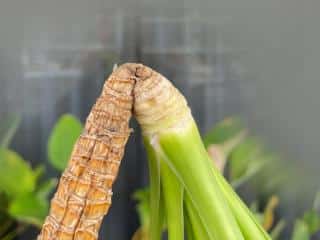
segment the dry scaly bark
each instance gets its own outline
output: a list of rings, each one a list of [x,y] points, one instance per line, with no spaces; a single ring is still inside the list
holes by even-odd
[[[67,167],[62,175],[56,192],[51,202],[51,206],[49,215],[46,219],[39,236],[37,240],[70,240],[75,239],[80,240],[94,240],[98,238],[98,233],[103,217],[107,213],[111,203],[112,189],[112,185],[118,173],[119,166],[124,153],[124,148],[130,134],[129,121],[131,117],[133,104],[133,90],[137,78],[136,73],[139,68],[144,68],[141,64],[132,64],[123,65],[114,70],[104,85],[102,93],[93,107],[87,119],[83,133],[76,142]]]

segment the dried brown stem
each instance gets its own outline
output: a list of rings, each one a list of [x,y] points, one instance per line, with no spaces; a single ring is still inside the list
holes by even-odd
[[[46,219],[39,236],[37,240],[70,240],[74,239],[89,240],[94,240],[98,238],[98,233],[103,217],[108,211],[111,204],[112,186],[117,176],[120,163],[124,153],[124,148],[130,134],[129,121],[131,117],[133,104],[133,89],[137,78],[135,73],[143,65],[131,63],[123,65],[114,70],[104,85],[102,93],[93,107],[86,121],[84,131],[77,141],[75,145],[68,165],[61,177],[57,190],[51,202],[51,206],[49,215]]]

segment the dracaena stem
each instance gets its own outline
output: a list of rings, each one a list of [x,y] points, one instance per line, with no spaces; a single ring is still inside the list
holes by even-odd
[[[162,233],[162,215],[160,202],[161,196],[160,197],[161,192],[160,183],[160,163],[156,153],[149,143],[149,141],[145,139],[144,143],[145,143],[147,153],[148,157],[149,168],[150,190],[150,219],[149,238],[153,240],[160,240]]]
[[[185,198],[184,201],[186,213],[190,226],[192,233],[189,233],[192,235],[192,239],[197,240],[215,240],[212,238],[210,238],[206,229],[203,224],[203,222],[200,217],[197,211],[188,194],[185,194]]]
[[[159,153],[182,184],[194,207],[194,209],[187,214],[197,212],[201,221],[196,221],[196,223],[201,223],[208,235],[210,240],[263,240],[270,239],[259,224],[256,221],[250,212],[218,171],[212,166],[212,162],[202,142],[195,122],[192,117],[191,112],[183,95],[164,77],[158,73],[147,67],[143,66],[136,71],[135,75],[137,79],[134,91],[135,100],[134,105],[134,113],[141,126],[144,135],[149,141],[147,144]],[[189,220],[196,218],[189,215]]]
[[[212,164],[202,144],[201,139],[193,122],[191,122],[185,127],[184,131],[179,132],[173,131],[167,131],[158,135],[158,142],[159,146],[168,159],[168,163],[184,185],[198,212],[211,239],[217,239],[226,240],[232,239],[236,240],[244,239],[241,232],[231,211],[225,200],[216,178],[212,173],[211,168]]]
[[[184,240],[184,230],[183,207],[183,202],[184,190],[182,184],[178,180],[167,164],[164,160],[160,158],[160,171],[162,190],[165,209],[166,220],[168,231],[168,240]]]
[[[216,171],[213,166],[212,170],[213,174],[217,177],[220,188],[221,188],[226,199],[227,200],[233,214],[237,220],[239,226],[246,240],[271,240],[270,236],[266,232],[263,228],[257,221],[255,217],[246,206],[235,192],[222,175]]]

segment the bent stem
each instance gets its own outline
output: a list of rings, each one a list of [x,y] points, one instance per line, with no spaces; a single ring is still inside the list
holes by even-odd
[[[141,127],[146,140],[147,152],[152,152],[149,148],[153,148],[154,159],[160,154],[160,159],[165,161],[186,190],[185,195],[189,196],[190,200],[187,200],[186,204],[193,203],[187,207],[188,217],[188,223],[193,227],[194,223],[201,223],[201,228],[196,226],[196,230],[203,228],[208,235],[208,239],[223,240],[265,240],[270,238],[261,227],[247,208],[223,177],[213,166],[212,162],[203,144],[195,122],[192,117],[190,110],[185,99],[182,95],[168,80],[158,73],[147,67],[143,66],[137,70],[136,75],[137,79],[134,91],[135,100],[134,105],[134,113]],[[159,185],[159,171],[154,171],[157,176],[156,180],[151,179],[153,186]],[[199,232],[193,231],[192,235],[195,239],[200,237],[194,235]],[[156,190],[154,195],[160,197]],[[205,239],[202,233],[200,240]]]

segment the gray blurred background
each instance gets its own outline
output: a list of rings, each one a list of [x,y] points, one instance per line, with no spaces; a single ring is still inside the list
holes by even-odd
[[[295,181],[284,190],[287,200],[287,207],[292,214],[310,203],[314,193],[319,187],[318,174],[320,166],[318,157],[319,153],[320,119],[319,103],[320,35],[320,1],[274,0],[267,1],[255,0],[159,1],[136,0],[132,1],[92,0],[23,0],[0,0],[0,117],[13,112],[22,113],[23,121],[14,142],[13,148],[22,154],[33,166],[41,162],[47,162],[46,145],[52,126],[62,113],[71,113],[84,120],[99,93],[105,78],[111,71],[114,63],[141,62],[154,68],[172,80],[186,96],[202,132],[207,131],[213,124],[226,117],[236,115],[241,116],[255,132],[267,142],[271,148],[282,154],[287,166],[295,166],[298,171],[297,179],[304,183],[298,186]],[[147,168],[140,136],[136,133],[130,140],[115,189],[114,203],[101,235],[102,239],[128,240],[139,224],[131,197],[133,190],[147,183]],[[57,176],[56,172],[47,164],[50,176]],[[278,174],[285,174],[286,169],[279,169]],[[30,230],[30,236],[21,239],[28,239],[36,233]]]

